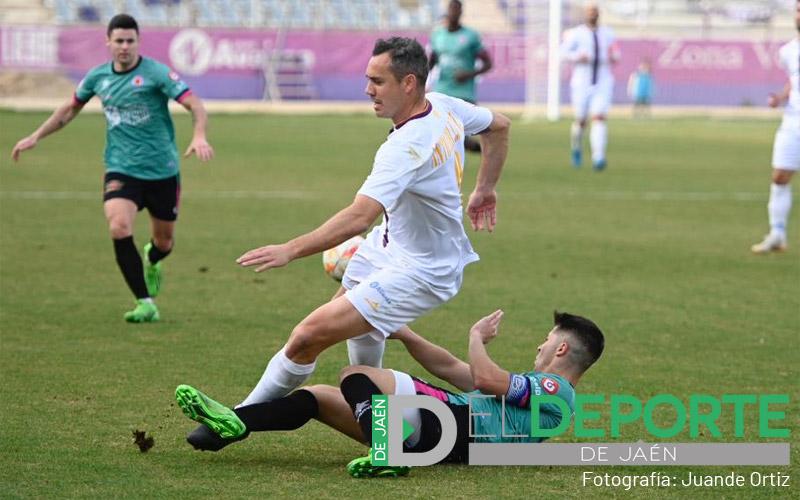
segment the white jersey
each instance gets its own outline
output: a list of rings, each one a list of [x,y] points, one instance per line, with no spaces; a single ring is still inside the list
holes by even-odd
[[[436,281],[456,279],[467,264],[478,260],[478,255],[474,252],[464,229],[461,189],[465,155],[463,143],[465,135],[474,135],[488,128],[494,118],[490,110],[438,93],[426,94],[429,105],[425,112],[411,118],[393,129],[376,154],[372,171],[358,192],[381,203],[385,211],[384,222],[373,231],[360,248],[358,253],[381,252],[395,264],[410,269],[423,279]]]
[[[782,46],[779,50],[779,60],[781,66],[787,74],[790,81],[790,92],[788,101],[784,109],[783,125],[791,125],[800,128],[800,40],[796,38]]]
[[[613,75],[611,69],[611,63],[620,59],[620,53],[615,41],[613,31],[608,27],[600,26],[593,30],[584,24],[567,31],[564,36],[564,41],[561,48],[562,58],[566,61],[574,63],[571,80],[571,85],[585,87],[597,84],[607,85],[613,83]],[[588,62],[578,62],[581,58],[588,57]]]

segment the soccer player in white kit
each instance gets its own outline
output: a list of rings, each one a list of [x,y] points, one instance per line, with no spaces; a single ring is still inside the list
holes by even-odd
[[[582,143],[588,117],[592,120],[590,135],[590,142],[593,168],[597,171],[602,171],[606,166],[607,129],[606,120],[612,97],[614,81],[611,66],[620,60],[620,52],[611,29],[598,25],[599,11],[597,5],[592,3],[585,6],[585,23],[566,32],[561,50],[563,59],[573,64],[573,69],[570,84],[574,121],[571,127],[571,159],[574,167],[580,167],[582,163]]]
[[[791,209],[792,197],[790,182],[793,175],[800,167],[800,0],[796,5],[795,18],[799,36],[782,46],[779,51],[779,60],[789,79],[782,91],[777,94],[769,94],[768,105],[774,108],[786,102],[781,125],[775,135],[772,160],[772,181],[768,206],[768,213],[770,228],[769,234],[760,242],[751,247],[752,253],[765,254],[775,251],[784,251],[787,247],[787,238],[786,234],[788,218]]]
[[[493,230],[496,222],[496,186],[506,157],[510,122],[505,116],[446,95],[424,92],[428,69],[425,51],[416,40],[396,37],[377,41],[366,70],[366,93],[371,98],[376,116],[392,119],[393,129],[376,154],[371,173],[357,193],[353,203],[313,231],[282,244],[270,245],[249,251],[236,260],[241,266],[256,266],[256,272],[285,265],[295,259],[318,253],[365,231],[381,215],[384,221],[372,230],[347,267],[342,288],[331,301],[317,308],[294,328],[285,347],[271,358],[261,379],[241,405],[266,402],[286,395],[311,376],[320,352],[346,339],[351,363],[381,367],[385,337],[452,298],[460,288],[464,266],[478,259],[464,230],[460,187],[464,168],[464,136],[481,134],[482,151],[476,186],[470,196],[467,209],[474,230]],[[196,432],[205,432],[202,425],[189,436],[190,444]]]

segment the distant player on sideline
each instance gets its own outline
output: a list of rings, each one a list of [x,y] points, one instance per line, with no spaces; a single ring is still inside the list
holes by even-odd
[[[136,307],[124,315],[125,321],[137,323],[158,321],[161,315],[152,299],[159,293],[161,285],[161,261],[172,252],[175,222],[177,217],[180,191],[179,160],[175,142],[173,125],[168,108],[168,99],[175,99],[191,112],[194,124],[193,138],[184,156],[194,153],[202,162],[213,158],[213,150],[206,140],[207,115],[202,102],[170,68],[154,60],[139,55],[139,28],[134,18],[124,13],[112,17],[107,29],[107,43],[113,60],[93,68],[80,83],[72,99],[61,106],[33,133],[16,144],[12,152],[13,160],[18,160],[21,152],[35,147],[38,141],[66,126],[95,94],[101,100],[107,121],[105,156],[104,209],[118,265],[128,286],[136,299]],[[152,232],[151,241],[144,246],[144,266],[133,240],[134,221],[138,210],[146,207],[150,213]]]
[[[390,337],[401,340],[410,354],[429,372],[465,392],[454,393],[399,371],[361,366],[349,366],[340,373],[340,388],[326,385],[308,386],[273,401],[230,409],[218,403],[196,389],[182,384],[176,391],[176,398],[185,414],[209,430],[202,440],[188,440],[197,449],[215,452],[232,443],[247,438],[250,432],[298,429],[313,418],[360,442],[371,445],[372,394],[430,395],[445,403],[455,415],[457,426],[457,442],[444,462],[467,463],[469,442],[539,442],[544,439],[530,437],[530,397],[544,394],[558,396],[574,413],[575,387],[584,373],[601,355],[604,348],[604,336],[591,320],[566,313],[554,313],[554,327],[539,346],[532,371],[514,374],[498,366],[488,355],[485,345],[494,338],[503,315],[502,311],[497,311],[474,324],[469,333],[468,363],[457,358],[445,349],[428,341],[405,327]],[[405,441],[408,452],[423,452],[432,449],[442,436],[440,423],[432,414],[416,409],[404,413],[404,419],[416,429]],[[347,472],[356,477],[395,476],[407,474],[408,467],[373,467],[368,456],[351,461]],[[540,428],[555,429],[564,417],[557,405],[541,405]],[[524,436],[503,439],[502,434]],[[474,421],[469,421],[470,403]],[[505,408],[498,396],[505,396]]]
[[[476,77],[492,69],[492,61],[490,55],[483,46],[478,32],[462,25],[460,21],[462,14],[462,2],[458,0],[449,1],[445,24],[434,29],[430,41],[432,50],[429,62],[430,69],[438,66],[439,76],[434,87],[434,91],[462,99],[473,104],[477,103],[476,86]],[[480,143],[466,136],[465,141],[465,148],[470,151],[480,152]],[[481,61],[480,66],[476,67],[476,61]]]
[[[366,69],[366,94],[371,98],[376,116],[393,120],[389,136],[376,153],[372,170],[351,204],[315,230],[286,242],[250,250],[236,261],[243,266],[255,266],[257,272],[286,265],[293,260],[318,253],[365,231],[381,215],[384,221],[373,229],[350,261],[342,281],[343,286],[332,300],[316,309],[293,329],[287,343],[269,362],[260,380],[241,405],[248,405],[281,398],[299,386],[314,372],[317,357],[327,348],[347,339],[350,363],[380,367],[387,336],[452,298],[459,291],[465,266],[478,260],[462,224],[461,182],[464,166],[463,135],[482,134],[483,151],[475,188],[470,196],[467,209],[474,230],[493,230],[496,222],[496,186],[506,157],[510,121],[502,115],[441,94],[424,92],[428,69],[425,51],[416,40],[395,37],[377,41]]]
[[[574,64],[570,83],[574,120],[570,132],[572,165],[577,168],[582,165],[582,145],[584,132],[589,116],[592,120],[590,140],[593,168],[597,171],[602,171],[607,166],[606,151],[608,134],[606,120],[612,98],[614,82],[611,66],[620,60],[621,55],[610,28],[598,25],[599,11],[597,4],[591,3],[585,7],[585,23],[566,32],[562,50],[563,59]]]
[[[798,37],[782,46],[779,51],[779,60],[789,79],[782,91],[777,94],[769,94],[768,105],[774,108],[786,102],[782,123],[775,135],[772,160],[773,171],[768,208],[770,231],[763,241],[752,246],[751,251],[757,254],[765,254],[775,251],[785,251],[787,247],[787,225],[792,203],[792,195],[790,182],[794,174],[800,167],[800,2],[797,1],[795,17]]]

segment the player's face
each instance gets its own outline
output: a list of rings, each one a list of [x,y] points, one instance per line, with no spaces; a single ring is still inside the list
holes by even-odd
[[[599,10],[597,6],[591,5],[585,8],[585,15],[586,23],[592,26],[596,26],[598,22],[599,16]]]
[[[112,58],[115,62],[124,67],[135,63],[138,59],[138,50],[139,38],[135,29],[123,29],[113,29],[107,40],[107,44],[111,52]]]
[[[557,330],[557,328],[553,328],[546,337],[543,343],[538,346],[536,359],[535,361],[534,370],[541,371],[548,366],[549,366],[555,357],[556,352],[562,342],[562,335]]]
[[[450,2],[448,6],[447,14],[447,18],[448,24],[452,26],[456,26],[460,23],[460,19],[462,15],[462,8],[460,4],[456,2]]]
[[[391,59],[388,52],[370,58],[366,72],[367,84],[365,92],[373,102],[373,106],[376,116],[384,118],[393,118],[397,112],[401,109],[404,99],[405,94],[401,84],[395,77],[390,68]]]

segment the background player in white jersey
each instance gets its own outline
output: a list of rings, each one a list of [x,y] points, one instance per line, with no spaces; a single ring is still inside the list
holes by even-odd
[[[792,196],[790,182],[793,175],[800,167],[800,0],[796,5],[796,25],[799,33],[795,39],[782,46],[779,51],[779,60],[789,79],[782,91],[777,94],[769,94],[768,105],[774,108],[786,102],[782,123],[775,136],[772,161],[773,171],[768,210],[770,231],[763,241],[752,246],[751,250],[758,254],[765,254],[774,251],[784,251],[787,247],[786,229],[792,201]]]
[[[598,25],[599,11],[597,5],[592,3],[585,6],[585,23],[566,32],[562,50],[563,59],[574,64],[570,83],[571,93],[571,100],[574,112],[574,121],[571,127],[571,157],[573,166],[580,167],[582,160],[582,143],[588,117],[592,120],[590,139],[593,166],[595,170],[600,171],[606,167],[607,126],[606,119],[611,102],[614,82],[611,66],[620,60],[620,54],[611,29]]]
[[[482,134],[482,160],[475,189],[470,196],[467,210],[474,229],[492,231],[496,222],[496,184],[506,157],[510,122],[507,117],[442,94],[424,92],[428,68],[424,48],[415,40],[396,37],[377,41],[366,70],[367,92],[377,116],[392,119],[393,129],[376,154],[372,171],[358,192],[353,203],[313,231],[282,244],[265,246],[245,253],[236,261],[243,266],[256,266],[256,272],[285,265],[295,259],[321,252],[367,230],[377,217],[383,215],[383,223],[373,229],[350,262],[343,280],[343,288],[334,298],[311,313],[294,328],[285,347],[272,357],[261,379],[242,404],[248,405],[280,398],[302,384],[314,370],[317,356],[330,346],[347,339],[351,363],[380,367],[386,336],[452,298],[460,288],[464,266],[478,259],[464,230],[460,187],[464,165],[464,134]]]

